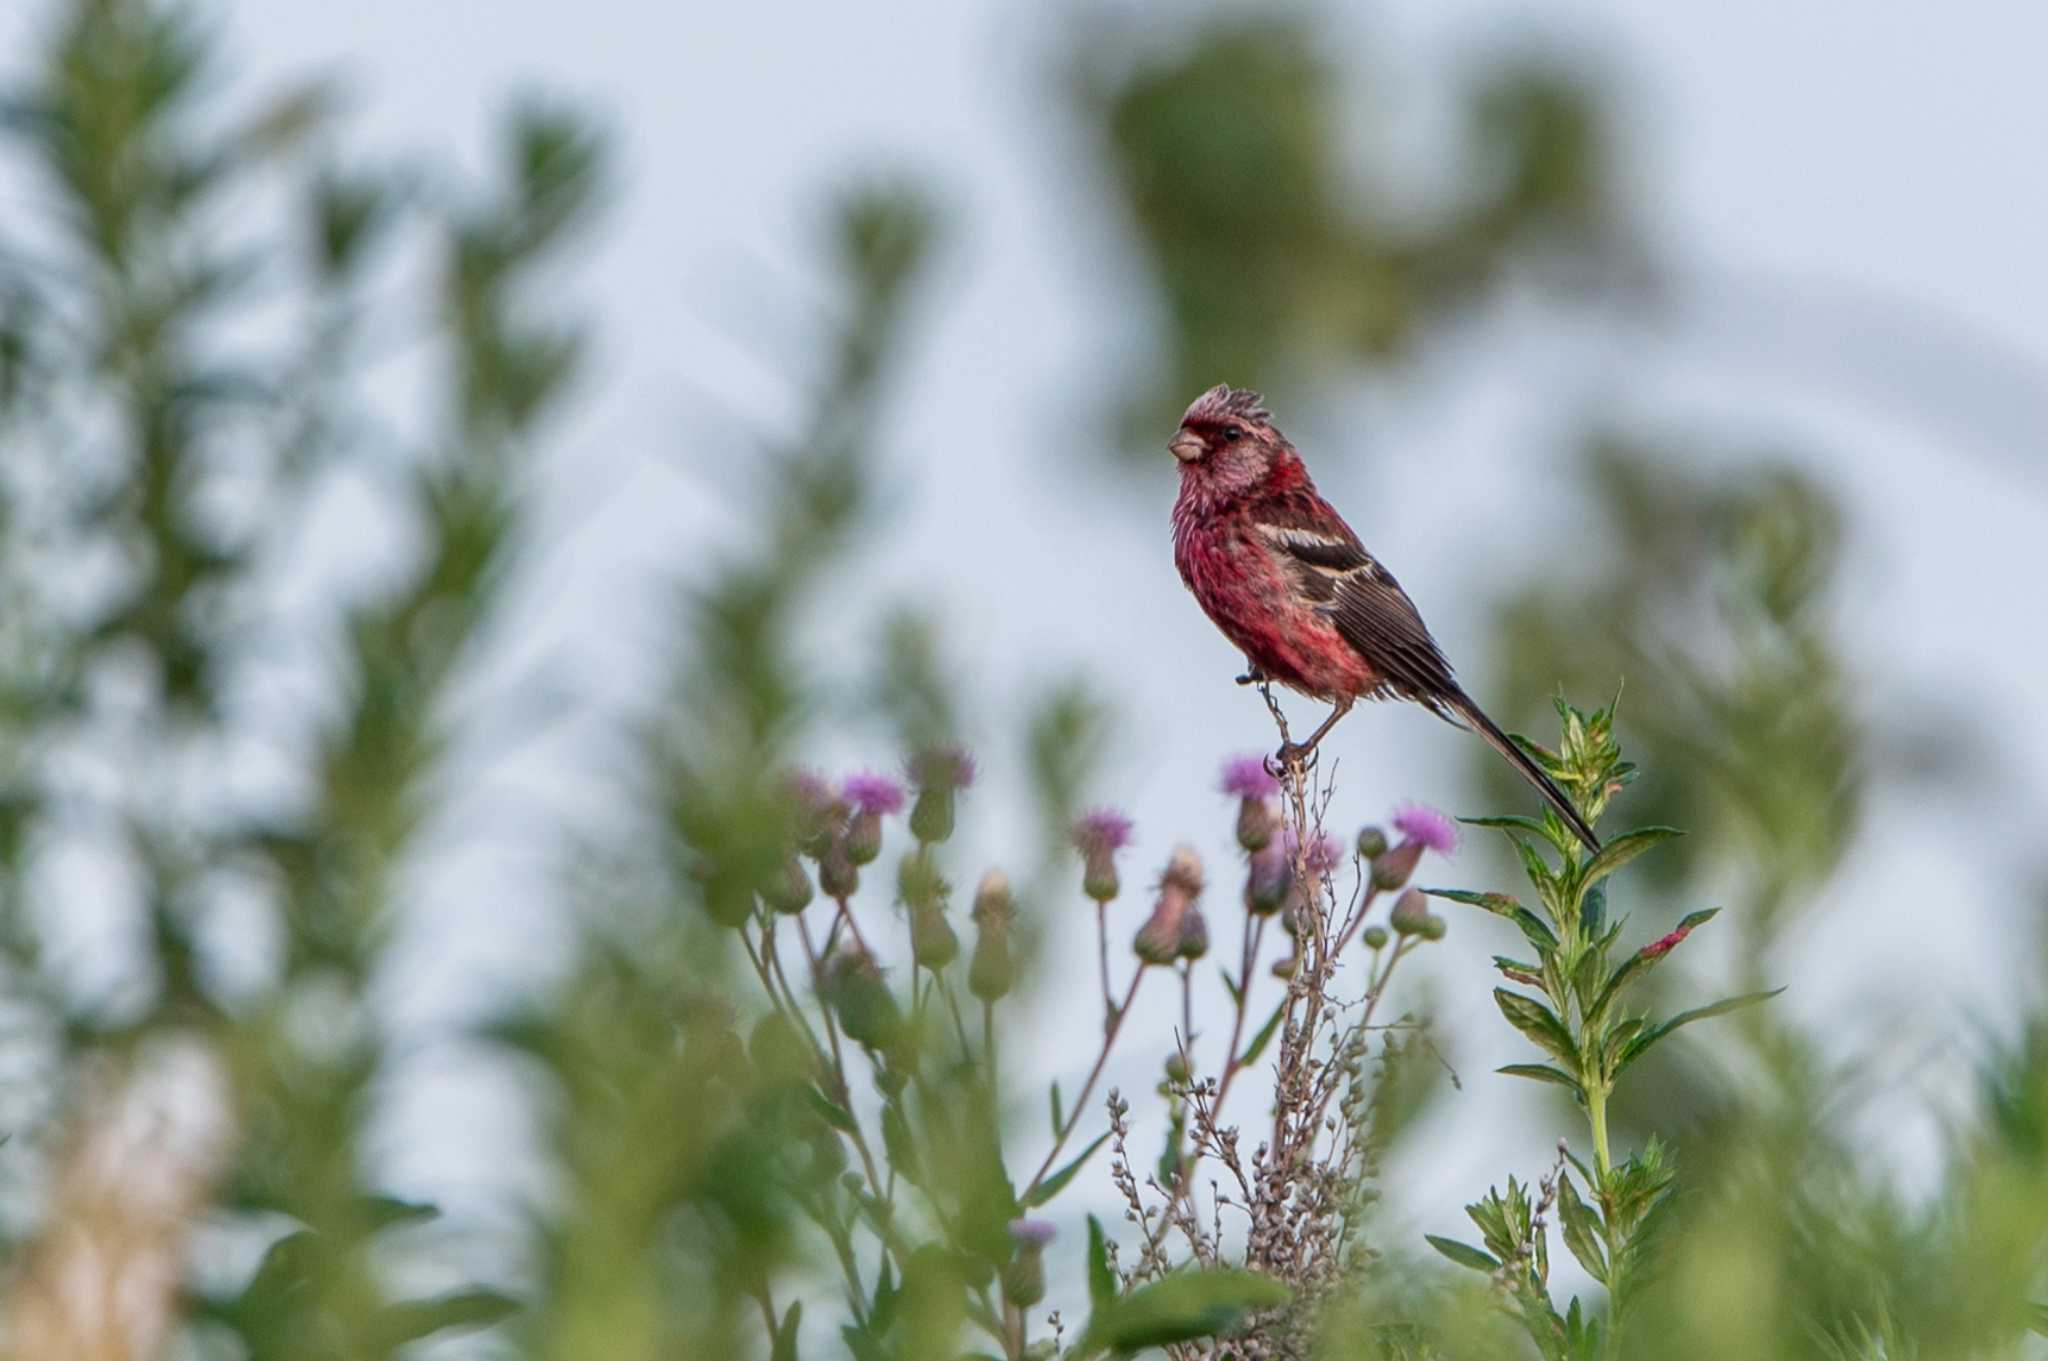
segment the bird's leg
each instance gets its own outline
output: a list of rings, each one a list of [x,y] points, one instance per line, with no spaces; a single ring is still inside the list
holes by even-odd
[[[1317,729],[1303,742],[1286,742],[1275,756],[1275,761],[1283,767],[1305,759],[1312,754],[1322,738],[1349,712],[1354,703],[1354,698],[1346,696],[1338,699],[1331,713]]]
[[[1262,683],[1268,679],[1259,666],[1247,657],[1246,662],[1246,671],[1235,678],[1235,683],[1242,686]]]

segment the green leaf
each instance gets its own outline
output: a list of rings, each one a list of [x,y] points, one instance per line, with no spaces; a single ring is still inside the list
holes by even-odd
[[[1024,1207],[1041,1207],[1053,1198],[1071,1181],[1081,1168],[1109,1137],[1110,1132],[1106,1131],[1092,1142],[1077,1156],[1030,1191],[1023,1199]]]
[[[1564,1240],[1574,1256],[1595,1280],[1606,1286],[1608,1281],[1608,1264],[1599,1240],[1599,1223],[1593,1212],[1579,1196],[1569,1176],[1561,1174],[1558,1179],[1558,1200]]]
[[[1234,1006],[1242,1004],[1243,993],[1241,988],[1227,969],[1219,966],[1218,971],[1226,990]]]
[[[775,1332],[770,1361],[798,1361],[797,1342],[803,1302],[797,1301],[792,1303]]]
[[[884,1361],[884,1352],[878,1343],[868,1331],[854,1325],[842,1325],[841,1333],[847,1352],[856,1361]]]
[[[1292,1291],[1279,1281],[1255,1272],[1231,1267],[1174,1273],[1131,1292],[1092,1314],[1079,1346],[1083,1356],[1102,1351],[1127,1353],[1231,1332],[1253,1311],[1278,1307],[1292,1299]]]
[[[1652,847],[1683,834],[1677,829],[1660,825],[1632,830],[1608,840],[1601,851],[1584,868],[1580,882],[1582,893],[1607,876],[1612,874]]]
[[[1092,1214],[1087,1217],[1088,1237],[1086,1269],[1091,1311],[1099,1312],[1116,1299],[1118,1280],[1108,1261],[1106,1236],[1099,1220]]]
[[[2035,1303],[2029,1306],[2029,1329],[2038,1335],[2048,1337],[2048,1304]]]
[[[878,1336],[886,1336],[893,1326],[901,1293],[897,1286],[889,1259],[885,1254],[879,1267],[867,1319],[868,1330]]]
[[[1054,1139],[1058,1138],[1064,1126],[1062,1100],[1060,1086],[1057,1080],[1051,1083],[1049,1094],[1050,1100],[1051,1129]]]
[[[416,1341],[448,1329],[482,1327],[499,1322],[519,1308],[515,1301],[494,1291],[479,1289],[469,1289],[421,1300],[409,1301],[392,1306],[383,1316],[382,1326],[392,1345]]]
[[[1637,1059],[1659,1040],[1681,1027],[1697,1021],[1724,1014],[1766,1001],[1782,993],[1786,988],[1780,988],[1724,999],[1708,1005],[1681,1013],[1642,1033],[1623,1051],[1616,1072]]]
[[[1583,933],[1590,939],[1599,939],[1605,930],[1607,915],[1607,898],[1606,885],[1602,882],[1587,889],[1580,905],[1580,917]]]
[[[1496,988],[1493,995],[1504,1017],[1527,1037],[1573,1070],[1579,1069],[1579,1056],[1570,1033],[1549,1007],[1536,1000],[1503,988]]]
[[[1482,817],[1462,817],[1458,819],[1461,823],[1477,827],[1520,830],[1543,838],[1561,851],[1565,848],[1565,840],[1572,839],[1569,832],[1561,832],[1565,839],[1560,841],[1561,825],[1522,815],[1503,815]]]
[[[852,1114],[844,1107],[832,1101],[812,1086],[805,1086],[804,1091],[812,1108],[834,1129],[850,1134],[857,1132],[857,1124]]]
[[[1556,875],[1534,846],[1522,837],[1510,831],[1509,836],[1515,846],[1523,865],[1524,871],[1530,882],[1540,889],[1548,888],[1556,882]]]
[[[1558,948],[1558,940],[1548,925],[1508,894],[1437,888],[1422,888],[1424,895],[1480,907],[1516,924],[1539,954],[1547,954]]]
[[[1504,1065],[1494,1071],[1501,1074],[1515,1076],[1567,1087],[1579,1100],[1584,1101],[1584,1092],[1579,1080],[1546,1064],[1518,1064]]]
[[[1255,1035],[1240,1058],[1240,1066],[1247,1066],[1256,1062],[1275,1033],[1285,1010],[1285,1001],[1278,1005],[1267,1021]]]
[[[1426,1241],[1441,1254],[1456,1264],[1490,1274],[1500,1269],[1501,1263],[1491,1255],[1479,1248],[1454,1239],[1431,1234],[1425,1236]]]
[[[1627,985],[1653,967],[1663,957],[1647,958],[1639,949],[1614,970],[1588,1013],[1588,1020],[1596,1023]],[[1689,935],[1691,931],[1704,924],[1718,914],[1720,908],[1711,908],[1689,914],[1678,923],[1675,932]]]
[[[918,1151],[899,1107],[893,1102],[883,1108],[881,1126],[885,1151],[892,1167],[914,1185],[927,1185]]]

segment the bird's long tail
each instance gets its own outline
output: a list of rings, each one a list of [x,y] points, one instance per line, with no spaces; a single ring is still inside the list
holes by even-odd
[[[1598,853],[1601,845],[1593,829],[1564,793],[1539,765],[1495,724],[1471,699],[1460,691],[1445,699],[1445,706],[1512,764],[1558,814],[1590,851]]]

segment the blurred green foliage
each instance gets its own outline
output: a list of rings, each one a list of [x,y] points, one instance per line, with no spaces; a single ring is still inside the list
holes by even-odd
[[[1353,125],[1355,67],[1335,60],[1316,23],[1266,17],[1213,21],[1171,46],[1106,23],[1082,24],[1064,73],[1081,124],[1100,138],[1114,184],[1158,287],[1167,322],[1159,370],[1124,414],[1124,448],[1149,452],[1191,397],[1221,381],[1286,394],[1351,363],[1386,363],[1412,350],[1429,332],[1498,285],[1517,262],[1565,264],[1578,280],[1617,273],[1632,252],[1597,103],[1581,76],[1532,60],[1505,61],[1476,72],[1450,98],[1462,116],[1463,143],[1437,162],[1445,181],[1421,200],[1398,192],[1386,170],[1352,173],[1362,147]]]

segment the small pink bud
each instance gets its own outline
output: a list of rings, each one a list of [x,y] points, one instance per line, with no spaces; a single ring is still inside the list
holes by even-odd
[[[1199,858],[1192,848],[1184,845],[1176,848],[1162,877],[1159,895],[1152,913],[1133,939],[1133,950],[1147,964],[1168,964],[1179,956],[1186,928],[1185,922],[1203,888],[1203,876]],[[1206,946],[1206,926],[1202,932]]]
[[[1277,912],[1286,904],[1292,885],[1293,865],[1283,846],[1274,844],[1250,856],[1244,893],[1244,904],[1248,912],[1262,916]]]
[[[1643,947],[1639,954],[1644,960],[1653,961],[1666,955],[1690,934],[1692,927],[1681,927]]]
[[[1397,889],[1406,884],[1420,860],[1424,848],[1420,842],[1406,841],[1373,860],[1371,877],[1374,887],[1384,890]]]
[[[1425,933],[1428,916],[1426,898],[1418,889],[1410,888],[1403,892],[1396,901],[1391,911],[1389,923],[1395,933],[1402,935],[1420,935]]]

